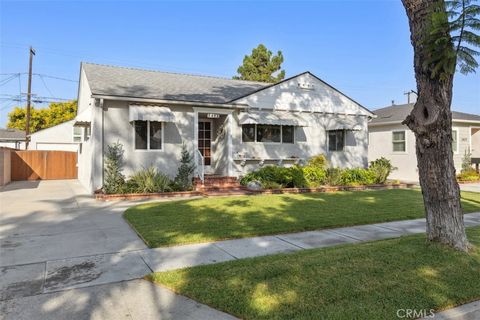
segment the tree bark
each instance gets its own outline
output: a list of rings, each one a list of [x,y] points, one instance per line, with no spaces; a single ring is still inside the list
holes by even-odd
[[[439,5],[444,7],[444,2],[440,0],[402,0],[408,17],[411,35],[411,42],[414,49],[414,67],[417,86],[418,98],[411,113],[403,122],[414,132],[416,140],[416,150],[420,181],[426,213],[427,227],[427,236],[429,240],[442,243],[466,252],[470,246],[466,236],[460,198],[460,191],[456,178],[456,174],[453,161],[452,142],[452,120],[450,108],[452,97],[453,73],[442,78],[436,77],[432,78],[432,67],[427,67],[423,65],[429,53],[425,51],[423,38],[427,35],[427,31],[432,5]]]

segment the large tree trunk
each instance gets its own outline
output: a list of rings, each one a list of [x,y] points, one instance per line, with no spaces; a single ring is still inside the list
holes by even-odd
[[[408,16],[411,34],[411,40],[414,50],[414,67],[418,93],[418,98],[413,110],[403,123],[407,125],[415,134],[416,140],[416,150],[420,182],[426,211],[427,229],[427,235],[429,240],[443,243],[463,251],[468,251],[469,244],[466,236],[460,199],[460,192],[453,162],[451,113],[450,108],[452,97],[453,73],[440,80],[439,77],[432,78],[431,68],[423,66],[427,54],[422,45],[428,24],[430,9],[433,4],[444,6],[443,1],[433,0],[402,0]]]

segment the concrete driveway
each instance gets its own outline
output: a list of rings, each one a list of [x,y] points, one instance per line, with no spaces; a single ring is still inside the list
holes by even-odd
[[[50,181],[22,181],[7,185],[0,193],[1,210],[0,225],[0,266],[6,266],[33,263],[65,258],[89,255],[137,250],[147,248],[141,240],[122,218],[121,214],[125,208],[111,203],[104,203],[98,202],[88,195],[76,180],[52,180]]]
[[[147,248],[142,241],[123,219],[122,214],[132,203],[124,202],[112,203],[95,201],[76,180],[58,180],[54,181],[25,181],[12,183],[0,189],[0,319],[209,319],[232,319],[230,316],[140,279],[151,271],[139,253]]]

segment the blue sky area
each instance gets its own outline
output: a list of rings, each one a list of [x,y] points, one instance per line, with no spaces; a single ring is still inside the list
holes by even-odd
[[[0,1],[0,61],[0,73],[26,73],[28,69],[28,46],[33,45],[37,52],[34,61],[34,73],[46,75],[33,77],[33,93],[41,97],[76,98],[80,61],[189,73],[230,77],[234,75],[244,56],[261,42],[273,51],[282,50],[285,58],[284,67],[288,77],[308,70],[369,108],[374,109],[391,104],[392,99],[398,104],[406,102],[404,91],[415,89],[412,56],[407,19],[400,0],[388,1],[233,2],[196,2],[84,1],[80,2],[64,1]],[[458,74],[455,80],[453,110],[480,114],[480,77],[478,73],[465,76]],[[26,92],[27,76],[22,74],[19,82],[18,77],[0,87],[0,127],[6,124],[8,112],[18,103],[8,100],[8,96]],[[57,80],[46,76],[65,78],[73,81]],[[9,75],[1,75],[0,81],[5,80]]]

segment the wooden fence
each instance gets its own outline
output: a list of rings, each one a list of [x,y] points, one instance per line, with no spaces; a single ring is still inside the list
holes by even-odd
[[[77,179],[77,152],[59,151],[46,151],[29,150],[25,151],[11,151],[11,181],[28,180],[42,180],[65,179]]]

